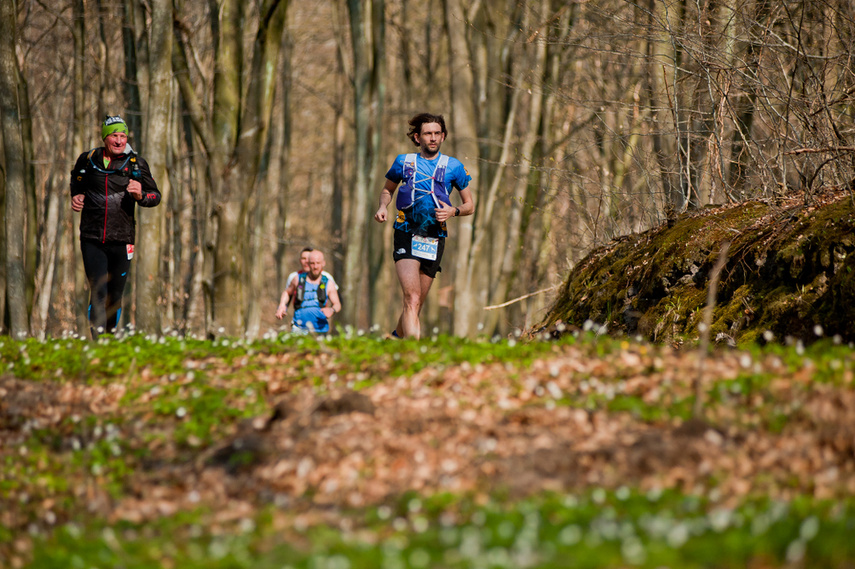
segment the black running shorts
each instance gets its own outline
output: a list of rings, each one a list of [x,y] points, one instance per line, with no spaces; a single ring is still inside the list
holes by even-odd
[[[413,254],[412,249],[413,234],[398,230],[394,231],[394,245],[393,258],[395,262],[404,259],[414,259],[420,261],[420,271],[430,277],[435,278],[437,273],[441,271],[440,265],[444,250],[445,238],[442,237],[438,238],[436,260],[431,260],[422,258]]]

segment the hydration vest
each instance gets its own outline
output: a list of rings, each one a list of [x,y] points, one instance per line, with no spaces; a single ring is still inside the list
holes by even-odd
[[[300,309],[304,299],[305,289],[308,273],[304,272],[300,272],[298,275],[298,279],[297,288],[294,300],[295,309]],[[319,283],[317,291],[317,299],[319,307],[324,307],[327,300],[326,288],[328,280],[327,276],[322,274],[320,283]]]
[[[404,210],[410,208],[416,200],[416,192],[429,194],[437,207],[440,207],[440,200],[450,206],[450,196],[445,182],[445,178],[449,157],[441,154],[437,162],[433,175],[429,178],[417,180],[418,171],[417,167],[418,153],[410,153],[405,156],[403,167],[403,177],[404,181],[399,191],[396,202],[397,210]],[[426,190],[416,187],[418,182],[431,179],[431,190]]]
[[[119,175],[139,180],[141,177],[141,173],[136,153],[132,152],[128,153],[126,159],[118,169],[112,170],[107,170],[95,163],[93,159],[93,155],[98,148],[95,148],[89,151],[88,157],[90,165],[93,169],[103,174],[112,175]]]

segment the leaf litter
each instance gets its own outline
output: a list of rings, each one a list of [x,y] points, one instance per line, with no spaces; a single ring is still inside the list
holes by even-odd
[[[1,522],[7,533],[0,541],[0,556],[20,562],[31,555],[32,538],[65,522],[93,516],[112,522],[149,523],[184,512],[207,510],[207,521],[214,530],[254,517],[263,507],[278,506],[280,529],[318,523],[340,526],[353,510],[390,504],[411,491],[426,496],[446,492],[486,497],[500,493],[518,500],[547,491],[566,493],[633,487],[643,492],[670,488],[689,494],[719,496],[720,507],[733,508],[750,495],[788,501],[805,495],[820,499],[841,498],[855,494],[855,392],[852,388],[852,354],[836,359],[829,378],[817,381],[817,365],[806,359],[799,365],[786,364],[774,352],[719,351],[706,360],[703,381],[708,398],[703,419],[691,418],[692,379],[698,374],[697,352],[623,342],[604,350],[591,343],[560,344],[529,361],[459,362],[445,361],[396,375],[391,353],[354,366],[334,351],[259,353],[241,360],[213,357],[183,362],[188,375],[158,375],[148,368],[100,382],[73,377],[50,380],[26,380],[7,374],[0,377]],[[213,390],[221,406],[211,408],[217,419],[190,435],[180,433],[208,409],[191,405],[204,388]]]

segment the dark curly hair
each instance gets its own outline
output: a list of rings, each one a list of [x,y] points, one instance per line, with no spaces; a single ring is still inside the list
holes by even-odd
[[[448,133],[443,115],[437,115],[429,113],[420,113],[411,118],[408,122],[410,129],[407,136],[408,136],[415,146],[419,146],[418,142],[415,139],[415,135],[419,134],[423,125],[429,123],[436,123],[440,125],[442,133],[447,137]]]

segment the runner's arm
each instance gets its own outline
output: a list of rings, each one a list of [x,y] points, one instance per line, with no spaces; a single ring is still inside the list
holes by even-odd
[[[79,156],[71,173],[70,192],[71,190],[71,206],[73,211],[80,212],[83,208],[85,199],[84,195],[85,191],[83,187],[83,170],[85,166],[85,158],[88,154],[84,153]]]
[[[296,279],[293,278],[281,295],[280,302],[275,314],[278,319],[282,319],[285,315],[287,313],[288,305],[296,290]]]
[[[386,179],[385,185],[381,191],[379,201],[379,207],[374,216],[375,220],[381,223],[385,222],[388,216],[387,209],[392,200],[392,197],[397,188],[398,183],[388,179]]]
[[[140,172],[140,180],[130,180],[128,189],[130,194],[130,186],[133,184],[135,188],[135,192],[131,194],[141,207],[155,207],[161,203],[162,195],[151,173],[148,163],[142,157],[137,156]]]
[[[327,317],[328,318],[337,313],[341,311],[341,307],[340,298],[338,292],[335,287],[328,287],[328,293],[329,305],[322,309]]]
[[[468,187],[458,191],[463,203],[459,207],[459,216],[466,216],[474,214],[475,208],[474,200],[471,191]]]

